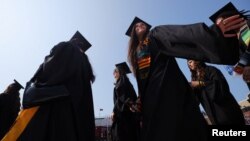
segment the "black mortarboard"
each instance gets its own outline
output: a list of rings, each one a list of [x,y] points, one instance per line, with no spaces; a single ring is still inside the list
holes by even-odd
[[[137,17],[135,17],[133,21],[126,32],[127,37],[128,36],[131,36],[131,34],[133,27],[136,23],[141,22],[145,23],[149,30],[152,26],[151,25]]]
[[[230,2],[228,3],[212,15],[209,17],[215,24],[217,19],[217,18],[221,17],[225,18],[233,15],[238,14],[242,17],[244,17],[246,19],[248,16],[243,15],[249,11],[244,11],[244,10],[239,12],[234,5]]]
[[[114,65],[120,70],[124,71],[125,74],[131,73],[131,72],[126,62],[124,62]]]
[[[14,82],[15,86],[17,86],[18,89],[24,89],[24,88],[19,82],[14,79],[15,84]]]
[[[71,41],[76,42],[78,47],[82,49],[84,52],[88,50],[92,45],[87,41],[79,31],[77,31],[70,40]]]

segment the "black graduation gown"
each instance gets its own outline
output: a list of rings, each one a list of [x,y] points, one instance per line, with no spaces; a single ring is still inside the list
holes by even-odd
[[[19,92],[15,92],[17,93],[4,93],[0,94],[0,141],[8,131],[14,122],[17,116],[20,109],[20,103]]]
[[[130,111],[129,107],[126,102],[128,102],[128,98],[129,98],[131,102],[135,102],[137,97],[134,89],[128,78],[122,75],[116,84],[116,85],[114,89],[114,107],[113,111],[115,115],[115,118],[113,123],[112,124],[112,140],[115,141],[136,141],[139,128],[139,123],[136,118],[136,114]]]
[[[250,83],[248,82],[246,82],[246,84],[249,90],[250,90]]]
[[[198,23],[191,25],[175,25],[159,26],[153,29],[149,34],[150,43],[149,47],[151,54],[150,72],[147,81],[146,86],[142,87],[139,81],[138,82],[139,91],[142,98],[142,113],[143,117],[142,140],[145,141],[182,141],[183,139],[195,141],[207,140],[206,123],[199,109],[199,107],[188,82],[179,67],[174,57],[178,57],[199,60],[214,63],[220,63],[235,64],[239,58],[237,45],[238,42],[236,38],[224,39],[216,27],[212,27],[212,30],[202,23]],[[140,80],[137,72],[137,81]]]
[[[58,140],[63,141],[94,141],[95,137],[95,130],[94,115],[92,95],[91,84],[90,80],[87,77],[86,70],[88,69],[86,64],[86,60],[87,56],[83,53],[80,52],[78,48],[70,43],[66,42],[62,42],[55,46],[51,51],[50,55],[46,56],[44,61],[37,72],[32,80],[36,82],[37,85],[41,87],[46,86],[60,85],[64,85],[68,89],[70,96],[66,98],[56,99],[52,101],[45,101],[41,104],[39,109],[29,123],[24,131],[19,138],[19,140],[28,141],[54,141]]]
[[[216,68],[212,66],[207,66],[205,69],[205,86],[195,91],[196,92],[195,94],[198,98],[207,114],[212,123],[216,125],[245,125],[245,122],[244,117],[239,105],[231,93],[227,82],[222,73]]]

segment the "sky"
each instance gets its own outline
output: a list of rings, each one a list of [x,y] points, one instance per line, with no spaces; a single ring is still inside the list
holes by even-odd
[[[117,63],[127,61],[127,50],[129,38],[124,34],[135,16],[137,16],[154,26],[172,24],[182,25],[203,22],[210,26],[212,23],[209,19],[210,15],[229,2],[229,0],[135,0],[35,0],[0,0],[0,58],[0,92],[3,92],[10,83],[15,79],[25,86],[26,82],[31,78],[53,46],[60,42],[69,40],[78,29],[93,46],[86,52],[92,65],[94,72],[96,76],[96,80],[92,86],[95,111],[95,117],[111,115],[113,107],[113,92],[114,84],[113,71]],[[225,76],[229,84],[231,91],[238,102],[246,98],[249,91],[241,76],[230,76],[226,71],[223,65],[214,65],[220,69]],[[246,9],[250,9],[250,0],[230,0],[239,10]],[[190,79],[190,74],[185,60],[177,58],[178,64],[189,81]],[[137,85],[134,77],[130,73],[129,77],[137,92]],[[22,96],[23,91],[20,91]]]

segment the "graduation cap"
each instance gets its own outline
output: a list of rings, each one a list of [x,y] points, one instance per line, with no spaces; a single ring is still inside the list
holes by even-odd
[[[142,22],[146,25],[149,30],[152,26],[146,22],[137,17],[135,17],[131,24],[126,32],[127,37],[128,36],[131,36],[132,30],[133,30],[133,26],[137,23]]]
[[[241,10],[243,11],[238,11],[234,5],[230,2],[228,3],[212,15],[209,17],[211,21],[212,20],[215,24],[217,19],[217,18],[221,17],[225,18],[230,16],[238,14],[245,19],[249,18],[249,15],[244,15],[244,14],[249,12],[250,11]]]
[[[24,88],[19,82],[14,79],[14,83],[15,81],[14,85],[17,86],[18,89],[24,89]]]
[[[126,74],[131,73],[131,72],[126,62],[124,62],[114,65],[120,70],[121,70]]]
[[[77,43],[75,44],[85,52],[92,46],[83,36],[79,31],[76,31],[76,32],[70,40],[70,41],[74,41],[72,42]]]

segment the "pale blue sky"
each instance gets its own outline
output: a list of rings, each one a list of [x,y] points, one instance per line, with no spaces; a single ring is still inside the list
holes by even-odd
[[[209,16],[224,5],[230,1],[228,0],[138,0],[39,0],[0,0],[0,47],[1,55],[0,64],[1,68],[0,73],[0,92],[4,91],[5,88],[16,79],[24,85],[33,75],[45,57],[53,46],[61,41],[66,41],[78,30],[90,41],[93,46],[86,52],[92,64],[96,77],[96,81],[93,85],[93,92],[95,111],[96,116],[100,116],[108,115],[112,112],[113,104],[113,74],[114,64],[127,60],[127,53],[128,37],[124,34],[134,17],[137,16],[141,18],[154,26],[165,24],[187,24],[199,22],[204,22],[210,26],[211,22],[208,18]],[[219,66],[229,83],[232,92],[238,101],[245,99],[247,95],[248,91],[247,87],[240,77],[232,76],[228,75],[223,66]],[[250,9],[250,0],[230,0],[238,9]],[[186,61],[182,59],[178,59],[181,68],[189,80],[190,74],[186,65]],[[130,79],[134,85],[135,89],[137,88],[133,75],[129,75]],[[100,114],[99,110],[100,108],[104,109]]]

